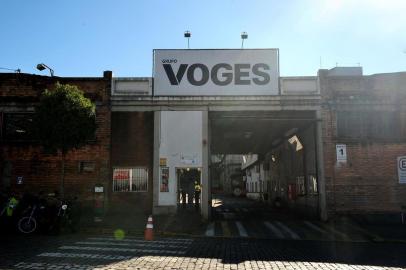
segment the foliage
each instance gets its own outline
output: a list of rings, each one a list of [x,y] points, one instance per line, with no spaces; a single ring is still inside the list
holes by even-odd
[[[76,86],[65,84],[61,84],[57,83],[54,91],[45,90],[40,100],[40,104],[36,108],[36,124],[38,136],[41,143],[46,149],[53,151],[60,150],[64,156],[70,149],[78,148],[84,145],[90,140],[94,139],[96,128],[96,124],[95,105],[88,98],[84,97],[83,92]]]

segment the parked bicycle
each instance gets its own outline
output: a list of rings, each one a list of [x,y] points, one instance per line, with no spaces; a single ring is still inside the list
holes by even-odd
[[[78,222],[80,217],[78,209],[75,209],[77,205],[73,207],[77,198],[73,200],[60,199],[56,193],[52,193],[47,196],[40,196],[33,199],[28,203],[19,220],[17,225],[20,232],[27,234],[33,233],[39,231],[46,233],[58,233],[62,230],[72,232],[76,231]]]
[[[27,234],[32,233],[39,229],[40,225],[45,227],[48,222],[49,215],[47,207],[46,202],[40,198],[33,197],[32,201],[28,202],[28,206],[23,210],[17,224],[17,227],[20,232]]]

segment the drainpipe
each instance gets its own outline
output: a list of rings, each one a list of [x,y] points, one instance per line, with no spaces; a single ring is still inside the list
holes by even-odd
[[[328,217],[327,213],[326,198],[325,180],[324,163],[323,147],[322,130],[322,122],[321,109],[316,111],[316,124],[315,128],[316,158],[318,188],[319,198],[319,213],[321,221],[327,221]]]

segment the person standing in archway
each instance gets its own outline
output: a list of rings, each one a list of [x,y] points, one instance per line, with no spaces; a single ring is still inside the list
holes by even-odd
[[[199,207],[199,203],[200,199],[201,188],[200,184],[196,181],[195,182],[194,189],[195,193],[194,191],[195,205],[197,209]]]

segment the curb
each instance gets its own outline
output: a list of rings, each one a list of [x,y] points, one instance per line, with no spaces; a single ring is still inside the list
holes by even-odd
[[[248,237],[236,236],[207,236],[203,234],[183,233],[178,232],[162,231],[158,231],[154,234],[159,237],[170,237],[193,238],[223,239],[239,239],[241,240],[246,239],[265,240],[288,241],[309,241],[330,242],[353,243],[391,243],[406,244],[406,240],[400,239],[391,239],[379,237],[372,237],[368,240],[364,240],[338,239],[334,240],[328,239],[324,239],[308,238],[296,240],[294,239],[281,239],[266,237],[256,237],[252,236]],[[86,229],[82,229],[76,232],[80,234],[105,235],[114,235],[114,232],[118,229],[94,228],[87,228]],[[126,236],[131,236],[144,237],[144,231],[138,230],[127,230],[123,229]]]

